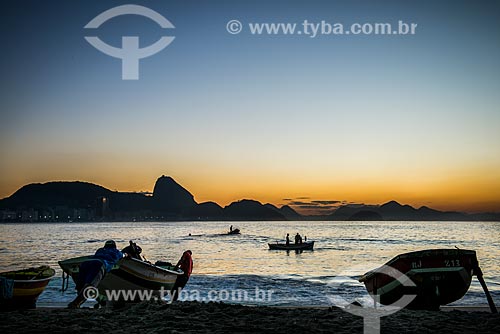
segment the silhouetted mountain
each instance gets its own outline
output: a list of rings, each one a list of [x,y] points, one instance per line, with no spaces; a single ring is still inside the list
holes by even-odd
[[[42,221],[65,220],[94,220],[98,219],[123,220],[186,220],[190,219],[215,220],[286,220],[285,216],[275,207],[271,209],[256,201],[246,200],[236,202],[224,208],[213,202],[208,202],[197,204],[192,194],[168,176],[162,176],[156,181],[152,197],[137,193],[116,192],[94,184],[83,182],[51,182],[43,184],[31,184],[23,187],[7,198],[0,200],[0,209],[6,212],[0,212],[0,220]],[[298,214],[290,208],[285,210],[289,214]]]
[[[305,219],[348,220],[364,220],[471,221],[475,220],[490,221],[500,221],[500,213],[486,213],[470,214],[440,211],[423,206],[418,209],[392,201],[379,205],[344,205],[328,216],[302,216],[289,206],[285,205],[279,208],[271,204],[264,205],[254,200],[243,200],[232,203],[224,208],[213,202],[197,204],[192,194],[168,176],[162,176],[156,181],[152,197],[139,193],[129,193],[112,191],[101,186],[84,182],[50,182],[43,184],[31,184],[24,186],[9,197],[0,200],[0,221],[29,221],[80,220],[191,220],[301,220]]]
[[[225,218],[232,220],[286,220],[283,214],[268,206],[262,205],[259,201],[245,199],[240,201],[234,202],[224,208]]]
[[[341,221],[343,220],[347,220],[351,217],[358,212],[365,210],[372,210],[372,209],[376,210],[377,206],[359,205],[343,205],[345,206],[341,206],[330,215],[330,216],[326,218],[332,220],[337,220]]]
[[[383,219],[381,215],[376,212],[367,210],[362,210],[352,215],[348,220],[351,221],[382,221]]]
[[[194,219],[209,220],[219,220],[224,219],[224,210],[221,206],[214,202],[205,202],[199,204],[192,209],[189,214]]]
[[[83,208],[89,206],[93,206],[97,197],[104,196],[109,197],[114,193],[103,187],[90,183],[78,182],[50,182],[43,184],[38,183],[26,185],[21,188],[12,195],[0,201],[0,208],[9,208],[13,209],[21,207],[32,208],[36,208],[48,206],[63,206]]]
[[[426,206],[422,206],[417,210],[420,217],[425,218],[433,217],[440,214],[441,212],[437,210],[432,209]]]
[[[91,183],[75,181],[76,182],[50,182],[43,184],[32,184],[24,186],[11,196],[0,201],[0,209],[23,210],[32,209],[32,210],[53,212],[54,216],[62,216],[66,217],[76,209],[81,209],[90,210],[88,213],[94,216],[102,216],[108,213],[105,209],[110,211],[123,213],[135,211],[146,211],[151,209],[151,199],[141,194],[131,193],[119,193]],[[105,204],[102,202],[105,197]]]
[[[130,214],[133,212],[143,212],[144,214],[147,212],[153,213],[153,209],[152,200],[151,196],[146,196],[142,194],[138,193],[128,193],[114,192],[108,197],[109,203],[109,209],[113,212],[129,213]]]
[[[479,221],[500,221],[500,213],[478,213],[474,214],[470,214],[469,216],[471,216],[474,220]]]
[[[287,220],[300,220],[304,217],[299,214],[293,209],[289,206],[285,205],[280,208],[279,208],[272,204],[268,203],[263,206],[265,207],[274,210],[274,211],[279,213],[284,216]]]
[[[417,210],[418,220],[450,221],[464,221],[471,220],[471,215],[466,214],[458,212],[448,212],[440,211],[426,207],[427,206],[422,206]]]
[[[386,220],[407,220],[411,217],[416,217],[416,212],[417,210],[412,207],[408,205],[402,205],[395,201],[391,201],[381,205],[376,212]]]
[[[156,181],[153,192],[153,198],[154,210],[165,216],[180,215],[187,213],[194,208],[197,204],[194,200],[194,196],[176,182],[170,177],[164,175]]]
[[[365,214],[360,214],[363,212],[372,212],[378,215],[380,218],[379,220],[421,221],[461,221],[474,220],[473,216],[464,213],[454,212],[445,212],[436,210],[423,206],[417,210],[409,205],[402,205],[394,200],[378,206],[374,205],[348,205],[339,207],[336,211],[329,216],[328,219],[333,220],[352,220],[351,218],[356,217],[357,220],[372,220],[370,219],[359,219]]]
[[[290,206],[286,205],[283,205],[279,210],[281,214],[285,216],[288,220],[301,220],[303,217],[292,208]]]

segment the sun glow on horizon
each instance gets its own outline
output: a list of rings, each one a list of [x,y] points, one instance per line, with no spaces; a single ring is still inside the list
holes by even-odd
[[[389,178],[370,179],[366,177],[346,178],[341,174],[322,177],[313,173],[303,173],[299,179],[294,173],[260,174],[256,172],[250,173],[211,173],[207,172],[196,174],[195,170],[186,169],[177,173],[158,172],[148,175],[131,172],[127,167],[108,175],[85,173],[78,177],[72,169],[73,176],[57,177],[55,171],[39,178],[14,180],[9,184],[2,183],[0,198],[9,196],[20,187],[29,183],[43,183],[51,181],[82,181],[94,183],[112,190],[130,192],[152,191],[156,177],[151,175],[170,175],[182,186],[192,193],[198,203],[212,201],[224,206],[241,199],[252,199],[279,206],[290,205],[299,212],[305,214],[326,214],[334,211],[338,206],[351,203],[378,205],[394,200],[402,204],[408,204],[416,208],[424,206],[446,211],[477,212],[500,212],[500,178],[491,170],[484,169],[474,178],[470,176],[470,171],[465,171],[440,175],[416,177],[408,179],[403,175],[397,177],[391,174]],[[307,206],[307,202],[335,202],[319,206],[315,209]],[[296,202],[306,206],[294,204]]]

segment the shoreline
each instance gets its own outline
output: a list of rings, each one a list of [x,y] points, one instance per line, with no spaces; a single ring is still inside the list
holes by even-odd
[[[294,309],[317,310],[326,310],[336,306],[300,305],[302,306],[288,305],[266,305],[250,304],[222,303],[222,304],[234,306],[242,306],[252,308],[257,308],[261,307],[281,309]],[[490,307],[486,304],[482,304],[480,305],[463,305],[441,306],[439,311],[444,312],[451,312],[456,311],[473,313],[476,312],[487,313],[491,313]],[[28,311],[35,311],[56,310],[67,309],[67,303],[60,302],[62,303],[42,303],[35,309],[25,310]],[[187,301],[182,301],[179,303],[190,303],[209,304],[209,302]],[[86,305],[80,309],[93,309],[93,307]],[[217,304],[221,302],[211,302]]]
[[[169,332],[225,333],[256,332],[272,331],[278,333],[302,332],[309,331],[317,333],[363,333],[363,319],[336,307],[284,307],[252,306],[218,303],[181,302],[173,304],[166,304],[155,302],[146,302],[126,306],[119,309],[104,308],[100,309],[89,308],[76,310],[44,307],[32,310],[1,312],[0,329],[4,332],[11,333],[15,332],[32,333],[42,332],[61,333],[69,332],[80,333],[94,332],[99,333],[142,331],[150,333]],[[442,311],[420,311],[402,310],[394,314],[381,318],[381,333],[399,334],[403,332],[420,333],[500,333],[500,315],[484,312],[484,307],[478,306],[459,310],[455,307],[448,307]]]

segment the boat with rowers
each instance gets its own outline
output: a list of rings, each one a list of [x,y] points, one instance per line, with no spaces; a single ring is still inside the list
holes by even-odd
[[[314,245],[315,241],[309,241],[307,242],[306,242],[295,244],[290,243],[290,244],[275,242],[277,243],[268,243],[269,249],[272,250],[313,250]]]

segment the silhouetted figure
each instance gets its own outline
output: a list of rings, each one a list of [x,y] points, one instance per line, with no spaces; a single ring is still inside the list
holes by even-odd
[[[130,255],[131,257],[136,259],[143,260],[140,254],[142,253],[142,248],[140,247],[135,243],[131,240],[129,241],[129,245],[123,249],[122,248],[122,253],[126,253]]]
[[[289,246],[290,242],[289,233],[287,233],[286,238],[286,246]]]
[[[304,242],[307,242],[307,236],[304,236]]]
[[[183,274],[178,276],[174,285],[171,291],[171,300],[172,302],[177,300],[181,290],[184,288],[187,283],[192,272],[193,265],[192,254],[191,250],[186,250],[183,254],[181,258],[177,263],[176,268],[180,268],[183,272]]]
[[[301,238],[298,232],[295,236],[295,244],[299,244],[300,242],[300,238]]]
[[[233,225],[231,225],[230,228],[230,232],[234,231],[233,230]]]
[[[76,287],[78,294],[74,300],[68,304],[68,308],[78,308],[86,301],[86,297],[84,295],[85,288],[90,286],[97,288],[99,284],[108,272],[110,272],[115,264],[124,257],[129,257],[129,253],[123,253],[116,248],[116,243],[112,240],[107,240],[103,248],[99,248],[93,256],[88,260],[80,264],[78,278],[76,283]]]

